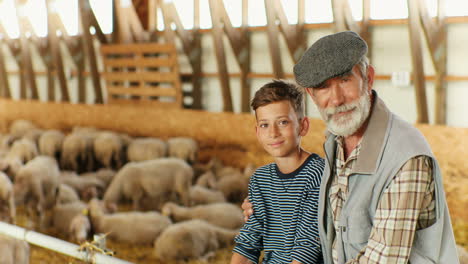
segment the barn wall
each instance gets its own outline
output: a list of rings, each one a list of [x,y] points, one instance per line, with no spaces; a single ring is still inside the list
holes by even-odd
[[[0,100],[0,127],[2,131],[6,131],[9,124],[15,119],[26,119],[31,120],[41,127],[47,129],[53,128],[68,131],[74,126],[88,126],[128,133],[133,136],[151,136],[165,138],[177,136],[187,136],[196,139],[200,145],[200,160],[206,161],[213,156],[217,156],[227,164],[235,166],[245,166],[249,161],[258,166],[271,162],[271,158],[263,151],[257,142],[254,131],[254,115],[246,114],[217,113],[189,110],[179,110],[109,105],[95,105],[48,103],[41,103],[30,101],[22,101]],[[468,222],[468,175],[468,164],[465,160],[468,148],[468,129],[428,125],[416,125],[427,138],[443,170],[443,177],[449,206],[453,220],[458,221]],[[325,126],[320,119],[311,119],[311,131],[304,138],[302,144],[305,149],[323,156],[322,144],[323,146]]]

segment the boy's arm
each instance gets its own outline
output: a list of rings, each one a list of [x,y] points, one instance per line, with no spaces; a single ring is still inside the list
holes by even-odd
[[[311,187],[307,195],[304,200],[303,207],[304,209],[298,224],[296,232],[294,245],[291,254],[293,261],[292,263],[319,263],[322,258],[322,253],[319,236],[318,227],[318,209],[319,185],[314,187]]]
[[[261,252],[263,249],[263,239],[264,227],[263,220],[265,215],[264,202],[261,196],[258,185],[256,181],[255,174],[251,179],[249,185],[249,196],[251,200],[255,205],[256,213],[249,218],[249,219],[240,230],[239,235],[236,236],[235,240],[236,244],[233,250],[234,254],[240,255],[247,259],[252,263],[257,263]],[[235,261],[238,257],[233,255],[233,258]]]
[[[230,264],[251,264],[254,263],[247,258],[240,254],[236,252],[234,252],[232,256]]]

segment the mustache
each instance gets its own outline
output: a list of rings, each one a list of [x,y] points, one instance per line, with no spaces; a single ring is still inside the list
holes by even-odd
[[[339,113],[348,111],[356,108],[359,104],[359,100],[354,101],[356,102],[352,102],[348,104],[342,105],[335,107],[330,107],[323,109],[322,110],[324,115],[327,116],[328,120],[332,116]]]

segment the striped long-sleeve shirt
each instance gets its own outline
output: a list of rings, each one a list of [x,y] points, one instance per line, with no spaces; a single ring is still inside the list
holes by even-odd
[[[309,263],[323,263],[318,230],[317,216],[319,191],[325,161],[316,154],[312,154],[307,159],[297,170],[288,174],[282,174],[274,163],[258,168],[251,178],[249,186],[249,199],[253,205],[254,213],[240,231],[235,240],[236,244],[234,251],[244,256],[254,263],[258,263],[260,252],[264,250],[263,263],[291,263],[292,259],[304,264]]]

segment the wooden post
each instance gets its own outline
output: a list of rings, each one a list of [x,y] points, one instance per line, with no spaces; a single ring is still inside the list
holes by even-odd
[[[100,76],[98,71],[96,59],[96,55],[93,43],[93,38],[90,32],[91,23],[90,18],[92,12],[89,0],[83,0],[79,2],[79,8],[81,20],[82,27],[83,33],[82,31],[83,36],[84,48],[88,56],[89,63],[91,74],[93,84],[95,93],[95,103],[103,103],[103,95],[100,80]]]
[[[431,60],[435,70],[435,123],[437,124],[446,125],[446,104],[447,96],[446,89],[447,89],[445,80],[447,63],[447,32],[444,20],[445,16],[443,7],[444,5],[443,1],[439,0],[439,10],[437,19],[433,20],[430,16],[428,11],[423,1],[418,1],[419,10],[419,14],[427,45],[429,49]]]
[[[409,18],[408,16],[409,24],[410,44],[412,56],[413,74],[414,86],[415,84],[416,103],[418,116],[417,121],[419,123],[429,123],[428,116],[427,103],[423,63],[422,50],[421,40],[419,26],[419,16],[418,3],[413,0],[408,0],[408,4]]]

